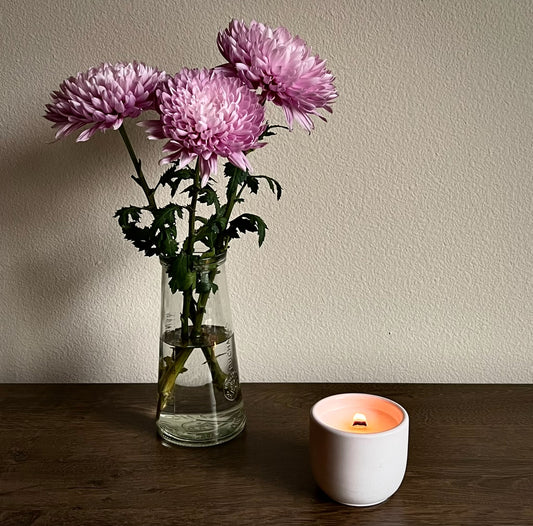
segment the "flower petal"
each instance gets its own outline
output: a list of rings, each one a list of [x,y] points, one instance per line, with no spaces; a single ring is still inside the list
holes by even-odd
[[[163,149],[165,163],[179,161],[180,169],[198,158],[203,186],[216,173],[218,157],[225,157],[244,170],[250,168],[244,152],[263,146],[257,141],[265,128],[264,119],[264,109],[258,96],[236,77],[229,77],[218,69],[206,69],[190,70],[185,68],[176,75],[162,83],[157,91],[157,108],[161,117],[159,121],[144,121],[138,124],[145,128],[150,138],[169,139]]]
[[[60,85],[60,89],[52,93],[52,103],[46,105],[45,118],[61,127],[55,137],[63,137],[88,124],[94,126],[80,134],[77,141],[86,141],[98,130],[117,129],[122,125],[124,118],[135,118],[143,111],[155,108],[155,92],[160,82],[167,78],[166,74],[141,63],[134,63],[101,64],[66,80]]]
[[[333,83],[334,78],[330,71],[326,69],[325,61],[317,55],[313,55],[305,42],[298,37],[292,37],[284,27],[273,29],[253,20],[248,27],[243,21],[232,20],[228,28],[219,34],[217,40],[218,48],[228,63],[220,68],[226,75],[230,75],[229,68],[233,66],[234,74],[252,88],[260,90],[262,100],[269,100],[283,108],[287,122],[292,130],[294,118],[306,130],[310,131],[314,128],[309,115],[319,115],[316,110],[321,109],[331,112],[331,105],[338,95]]]

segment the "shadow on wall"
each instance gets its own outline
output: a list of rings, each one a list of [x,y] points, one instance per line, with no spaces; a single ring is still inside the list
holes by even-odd
[[[99,216],[112,216],[114,211],[102,210],[101,181],[113,167],[105,166],[97,151],[102,149],[102,141],[110,142],[110,133],[80,147],[72,145],[74,138],[52,144],[44,144],[42,134],[22,142],[12,141],[0,161],[2,186],[0,215],[1,221],[3,291],[0,298],[1,328],[4,337],[0,362],[0,382],[38,380],[44,382],[79,381],[80,366],[92,368],[94,374],[100,377],[96,368],[103,368],[106,362],[97,356],[108,350],[102,349],[87,313],[96,307],[88,305],[87,298],[103,279],[102,272],[109,272],[109,266],[103,266],[110,243],[107,234],[99,236],[93,220]]]

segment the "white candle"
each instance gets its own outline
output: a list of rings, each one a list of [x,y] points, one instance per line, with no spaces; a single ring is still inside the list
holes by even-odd
[[[310,421],[310,440],[311,462],[315,479],[324,492],[333,499],[344,504],[355,506],[366,506],[378,504],[391,496],[399,487],[404,477],[407,459],[408,429],[408,414],[402,407],[393,401],[377,396],[359,393],[348,393],[328,397],[316,403],[311,410]]]

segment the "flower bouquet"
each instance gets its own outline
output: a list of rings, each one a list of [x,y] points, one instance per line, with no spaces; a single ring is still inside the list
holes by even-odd
[[[200,445],[220,443],[236,436],[245,426],[224,272],[224,261],[230,242],[246,232],[256,232],[261,246],[267,227],[259,216],[246,212],[237,214],[246,192],[256,194],[261,186],[266,186],[280,199],[282,186],[272,177],[253,174],[248,154],[266,145],[265,140],[281,128],[292,130],[294,120],[310,133],[313,128],[312,115],[324,119],[319,110],[331,111],[331,105],[337,96],[333,76],[318,55],[313,55],[306,43],[283,28],[272,29],[253,20],[248,26],[242,21],[232,20],[228,28],[218,34],[217,46],[227,63],[211,69],[183,69],[174,76],[138,62],[109,64],[105,63],[64,81],[47,106],[45,118],[53,121],[57,140],[85,127],[76,141],[88,141],[97,131],[118,130],[134,167],[133,181],[140,187],[146,200],[144,206],[127,206],[118,210],[115,215],[126,239],[147,256],[158,256],[163,266],[162,320],[157,411],[158,430],[165,440],[179,444]],[[126,130],[126,120],[137,118],[148,109],[157,112],[157,118],[137,123],[146,129],[148,140],[166,140],[160,165],[170,165],[152,186],[145,176],[145,167],[137,156]],[[283,109],[287,126],[272,125],[265,121],[265,105],[269,101]],[[216,178],[219,157],[225,159],[223,190]],[[194,386],[202,384],[203,395],[198,396]],[[159,201],[161,193],[167,197],[164,206]]]

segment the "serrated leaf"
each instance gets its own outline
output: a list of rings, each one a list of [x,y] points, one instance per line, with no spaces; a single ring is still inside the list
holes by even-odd
[[[123,228],[128,226],[132,223],[137,223],[140,221],[142,210],[142,208],[135,206],[130,206],[119,209],[113,216],[118,218],[119,225]]]
[[[177,233],[175,216],[183,217],[183,206],[172,203],[170,203],[162,208],[154,211],[154,219],[150,228],[150,233],[158,254],[165,256],[170,256],[174,254],[178,248],[178,244],[176,240]]]
[[[171,203],[161,209],[156,209],[152,211],[153,219],[151,225],[146,227],[139,226],[142,212],[146,210],[142,208],[133,206],[123,208],[117,211],[115,215],[126,239],[130,241],[138,250],[142,251],[148,256],[158,255],[161,256],[171,256],[176,253],[178,246],[176,239],[177,234],[175,222],[175,215],[183,217],[183,206]]]
[[[189,167],[186,167],[178,170],[176,164],[167,169],[161,177],[159,183],[163,186],[169,186],[171,189],[171,196],[174,197],[182,181],[185,181],[190,179],[194,180],[194,176],[195,174],[194,170]]]
[[[206,204],[209,206],[214,205],[217,212],[220,210],[220,204],[218,196],[216,192],[210,185],[206,185],[205,187],[200,189],[199,192],[198,201]]]
[[[249,176],[246,180],[246,184],[250,190],[251,193],[256,194],[258,193],[259,186],[259,182],[258,179],[252,176]]]
[[[233,174],[235,167],[232,163],[228,162],[227,161],[224,165],[224,176],[228,178],[231,178]]]
[[[220,212],[211,216],[198,230],[196,234],[196,240],[202,243],[211,249],[215,249],[215,242],[219,234],[225,230],[227,221],[221,210]]]
[[[119,224],[123,232],[125,238],[130,241],[139,250],[144,252],[148,257],[158,253],[154,245],[149,227],[142,227],[138,226],[143,209],[135,206],[131,206],[120,209],[114,214],[118,219]]]
[[[258,232],[259,246],[261,246],[265,238],[267,226],[263,220],[258,216],[251,214],[242,214],[230,222],[229,226],[227,230],[227,235],[231,238],[240,238],[240,233],[251,232]]]
[[[173,203],[169,203],[169,204],[162,208],[154,211],[154,220],[153,224],[157,227],[161,227],[175,225],[175,214],[177,214],[180,219],[183,218],[183,214],[184,206]]]
[[[271,130],[278,128],[288,130],[290,129],[286,126],[278,125],[268,125],[268,121],[266,124],[267,124],[265,129],[258,139],[259,141],[266,137],[273,136],[277,134]]]
[[[238,188],[246,179],[248,175],[248,172],[242,170],[235,166],[229,162],[226,162],[224,172],[225,176],[230,178],[227,184],[226,195],[228,200],[237,193]]]
[[[282,193],[282,187],[280,183],[274,179],[270,177],[263,175],[257,175],[252,177],[259,179],[265,179],[267,182],[269,186],[271,191],[276,195],[277,200],[280,200]]]

